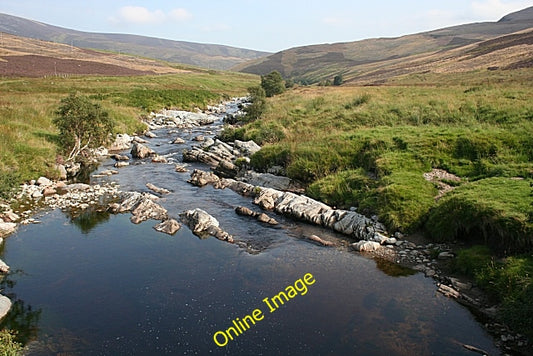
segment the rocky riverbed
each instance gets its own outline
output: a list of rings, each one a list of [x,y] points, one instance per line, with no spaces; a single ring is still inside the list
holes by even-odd
[[[213,124],[224,109],[220,106],[211,108],[208,113],[195,113],[167,110],[154,114],[148,124],[150,130],[143,136],[119,135],[111,147],[111,157],[116,161],[115,169],[100,171],[94,178],[107,177],[120,173],[120,169],[141,160],[164,164],[176,164],[176,171],[190,174],[189,183],[198,186],[210,185],[217,189],[230,189],[250,198],[257,207],[258,211],[243,207],[235,208],[236,214],[249,216],[264,224],[277,225],[276,215],[281,215],[327,228],[345,235],[350,242],[348,247],[355,251],[396,264],[413,268],[436,280],[439,292],[471,308],[485,321],[488,329],[499,336],[502,347],[526,346],[526,340],[495,321],[495,310],[471,282],[450,277],[445,267],[455,258],[452,246],[425,242],[399,233],[389,234],[376,217],[366,217],[354,211],[336,209],[305,196],[299,184],[285,177],[254,172],[246,169],[251,155],[261,149],[254,141],[227,143],[211,138],[212,133],[196,134],[193,138],[197,143],[190,149],[183,152],[183,162],[200,162],[210,167],[211,171],[195,169],[190,172],[181,162],[173,163],[172,157],[160,156],[146,145],[157,135],[151,132],[165,127],[189,131],[193,136],[193,130]],[[205,211],[199,208],[184,211],[177,216],[169,216],[168,212],[158,201],[170,191],[150,183],[146,185],[151,192],[122,191],[114,182],[94,185],[61,181],[52,182],[43,176],[36,180],[22,185],[20,191],[10,204],[2,206],[0,217],[0,237],[5,237],[14,232],[19,224],[39,223],[34,214],[45,209],[60,209],[73,214],[80,214],[86,211],[106,211],[117,214],[130,212],[132,224],[155,219],[154,230],[173,235],[185,224],[198,236],[213,236],[223,241],[245,247],[238,238],[220,227],[221,223]],[[323,236],[311,235],[306,237],[310,242],[329,248],[347,248]],[[0,295],[0,318],[5,315],[11,306],[9,299]],[[0,272],[9,273],[9,267],[0,260]],[[179,146],[185,142],[177,137],[171,144]]]

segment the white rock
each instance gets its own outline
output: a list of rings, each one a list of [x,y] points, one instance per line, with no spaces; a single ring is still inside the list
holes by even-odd
[[[12,304],[11,300],[7,297],[2,295],[0,295],[0,320],[4,318],[11,308]]]
[[[5,262],[0,259],[0,272],[3,273],[8,273],[10,269],[10,268]]]
[[[363,252],[368,252],[375,251],[382,248],[381,244],[377,242],[371,241],[365,241],[363,240],[358,242],[351,245],[356,251]]]
[[[37,185],[42,186],[48,186],[53,184],[53,182],[47,178],[45,177],[40,177],[36,182]]]
[[[189,228],[194,232],[200,232],[207,231],[211,227],[218,227],[219,225],[218,220],[200,208],[195,209],[186,211],[180,215]]]
[[[154,225],[154,229],[160,232],[166,233],[170,235],[172,235],[176,233],[181,227],[181,226],[176,220],[172,219],[168,219],[155,226]]]

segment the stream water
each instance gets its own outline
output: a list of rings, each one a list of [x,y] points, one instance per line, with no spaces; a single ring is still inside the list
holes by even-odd
[[[1,256],[13,271],[3,283],[4,292],[16,303],[6,322],[18,329],[30,341],[29,355],[204,355],[208,354],[253,355],[473,355],[463,345],[473,345],[495,355],[499,353],[492,340],[466,309],[436,292],[435,283],[421,274],[360,256],[347,248],[348,240],[330,231],[273,215],[281,223],[274,228],[234,213],[235,206],[246,206],[258,210],[250,200],[229,190],[216,190],[211,187],[198,188],[187,183],[190,174],[175,172],[173,162],[180,162],[182,150],[198,132],[161,129],[148,145],[162,155],[166,155],[172,164],[152,163],[148,160],[135,160],[117,175],[96,179],[93,183],[109,180],[118,182],[122,190],[148,191],[145,184],[149,182],[172,191],[159,201],[174,218],[187,209],[202,208],[219,220],[221,228],[233,235],[236,240],[246,242],[247,248],[210,238],[200,239],[184,226],[173,236],[155,232],[153,220],[134,225],[129,220],[130,215],[85,214],[75,218],[56,210],[39,215],[40,224],[24,226],[6,240]],[[273,297],[291,285],[295,286],[288,300],[284,299],[273,312],[263,299]],[[318,246],[303,239],[313,233],[338,242],[341,247],[329,248]],[[186,145],[168,144],[179,135],[187,141]],[[203,134],[216,131],[218,124],[200,129]],[[99,170],[112,168],[113,160],[103,162]],[[188,168],[208,168],[193,164]],[[248,327],[241,322],[248,319]],[[307,273],[307,284],[302,280]]]

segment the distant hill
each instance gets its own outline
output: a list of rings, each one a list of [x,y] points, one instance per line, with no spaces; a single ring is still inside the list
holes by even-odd
[[[35,21],[0,13],[0,32],[31,38],[61,43],[78,47],[110,51],[120,53],[127,53],[145,57],[158,59],[171,62],[187,64],[213,69],[228,69],[240,63],[265,56],[270,53],[219,45],[168,40],[142,36],[122,34],[115,34],[93,33],[78,31],[50,25]]]
[[[523,66],[530,61],[533,55],[529,42],[531,36],[531,32],[519,33],[533,27],[533,6],[523,10],[507,15],[497,22],[487,22],[462,25],[394,38],[378,38],[352,42],[316,45],[293,48],[276,53],[266,57],[238,65],[232,69],[243,72],[262,75],[277,70],[285,77],[304,82],[315,83],[325,80],[332,80],[335,75],[342,74],[345,81],[357,83],[379,83],[396,76],[421,71],[442,70],[465,69],[468,63],[474,68],[480,65],[493,67],[503,65],[512,68],[514,63],[509,63],[509,58],[505,59],[491,58],[496,61],[491,64],[485,52],[484,61],[464,61],[463,52],[473,51],[470,57],[476,52],[475,46],[489,50],[499,51],[500,55],[513,58]],[[497,46],[503,46],[508,49],[512,47],[517,50],[516,55],[506,50]],[[449,64],[446,69],[436,66],[443,60]],[[495,47],[490,45],[490,39],[500,44]],[[464,63],[450,64],[460,58]],[[516,36],[506,38],[510,33]],[[414,60],[418,65],[413,65]]]
[[[128,75],[167,74],[201,70],[194,67],[189,67],[182,65],[171,66],[165,62],[122,54],[83,49],[68,45],[52,42],[11,35],[3,33],[0,38],[0,77],[7,76],[20,76],[31,77],[77,75],[78,74],[115,76]]]

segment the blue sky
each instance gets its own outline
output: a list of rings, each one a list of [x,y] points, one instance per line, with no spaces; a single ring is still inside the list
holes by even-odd
[[[92,0],[88,1],[66,0],[0,0],[0,12],[23,17],[59,26],[90,32],[127,33],[202,43],[213,43],[273,52],[302,45],[350,41],[379,37],[393,37],[465,23],[487,21],[496,21],[507,14],[533,5],[533,0],[444,0],[440,1],[424,0],[367,0],[363,1],[333,0],[282,1],[278,0],[236,0],[212,1],[198,0],[180,1],[154,0],[146,1],[124,0]]]

